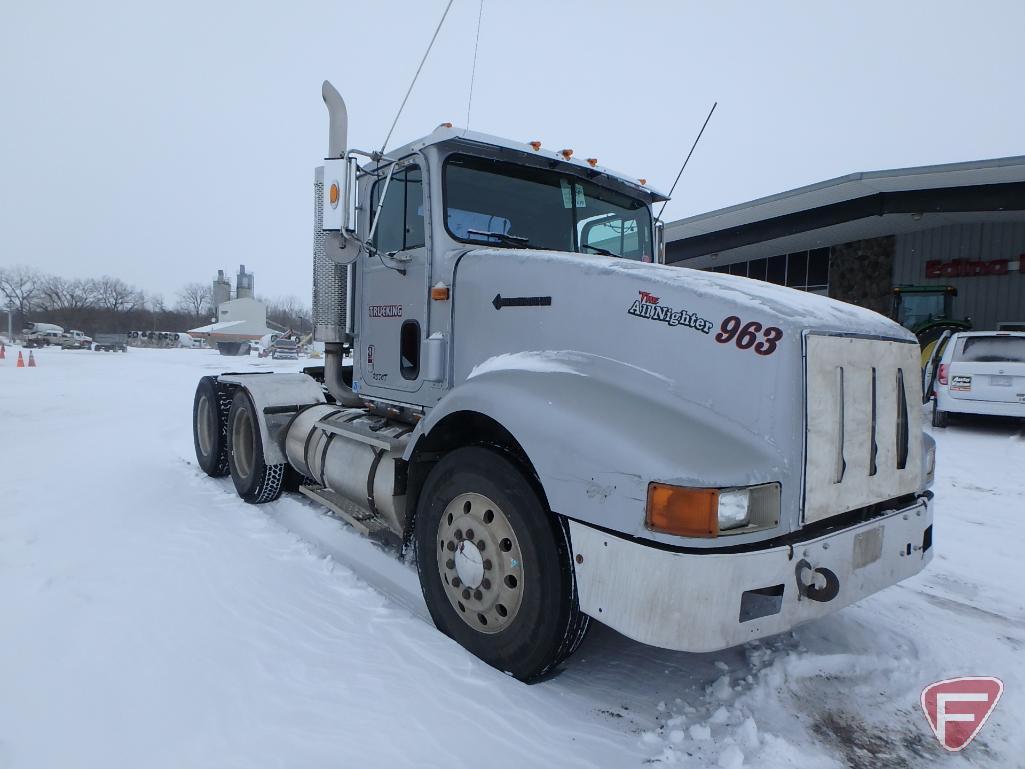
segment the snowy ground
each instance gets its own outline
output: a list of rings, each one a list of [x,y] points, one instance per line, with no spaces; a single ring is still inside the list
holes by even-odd
[[[43,350],[36,369],[17,369],[11,347],[0,365],[0,769],[159,767],[535,767],[628,767],[661,763],[692,767],[1023,767],[1025,699],[1025,602],[1022,591],[1025,502],[1025,432],[1017,422],[978,421],[938,431],[936,558],[919,577],[788,635],[717,654],[672,653],[638,645],[598,625],[561,675],[530,688],[488,668],[431,627],[412,567],[296,496],[257,508],[239,502],[229,480],[210,480],[195,467],[189,421],[197,376],[227,369],[269,369],[273,365],[255,358],[231,360],[203,350],[131,350],[128,354]],[[940,751],[917,705],[922,685],[954,675],[997,675],[1006,682],[1003,700],[975,743],[956,756]]]

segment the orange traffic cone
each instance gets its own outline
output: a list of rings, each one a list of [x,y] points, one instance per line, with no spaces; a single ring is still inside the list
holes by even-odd
[[[16,367],[20,368],[25,367],[25,364],[22,351],[19,351],[18,356]]]
[[[36,367],[36,363],[34,357],[34,351],[30,350],[30,354],[28,362],[28,367]]]

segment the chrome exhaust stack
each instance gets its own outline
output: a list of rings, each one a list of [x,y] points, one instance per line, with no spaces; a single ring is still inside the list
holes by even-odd
[[[346,161],[348,115],[344,100],[331,83],[325,80],[322,86],[322,97],[329,114],[328,153],[323,166],[317,169],[314,186],[315,208],[313,302],[314,339],[325,343],[325,385],[337,402],[344,407],[359,407],[362,403],[343,379],[343,345],[352,341],[351,301],[354,276],[351,262],[357,251],[355,243],[346,243],[346,215],[349,209],[348,175]]]

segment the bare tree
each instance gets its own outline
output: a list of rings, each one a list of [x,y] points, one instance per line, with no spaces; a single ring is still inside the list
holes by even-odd
[[[176,307],[179,311],[190,315],[197,320],[201,320],[204,316],[204,311],[209,307],[212,297],[212,291],[210,286],[199,283],[188,283],[177,294],[177,302]]]
[[[294,296],[286,296],[264,301],[267,306],[267,316],[270,321],[277,323],[296,332],[304,332],[312,329],[312,314],[310,309]]]
[[[16,309],[24,320],[29,311],[33,308],[40,296],[41,291],[42,277],[38,271],[29,267],[19,265],[8,269],[0,269],[0,294],[11,308]]]
[[[96,300],[96,290],[94,282],[78,279],[67,279],[57,276],[46,276],[42,281],[40,293],[47,309],[58,312],[67,313],[79,312],[92,306]]]
[[[117,313],[132,311],[143,305],[143,293],[120,279],[108,276],[104,276],[98,280],[92,281],[91,289],[97,305],[102,308]]]

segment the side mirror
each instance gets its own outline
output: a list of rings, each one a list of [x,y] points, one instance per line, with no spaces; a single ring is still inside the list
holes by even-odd
[[[349,265],[356,260],[360,251],[360,245],[354,238],[342,235],[336,232],[325,232],[325,255],[335,263],[341,265]]]
[[[325,235],[325,251],[327,256],[337,264],[347,265],[355,261],[360,249],[360,245],[354,235],[348,228],[352,206],[353,174],[350,165],[351,158],[329,158],[324,160],[321,208],[322,212],[322,229]]]

